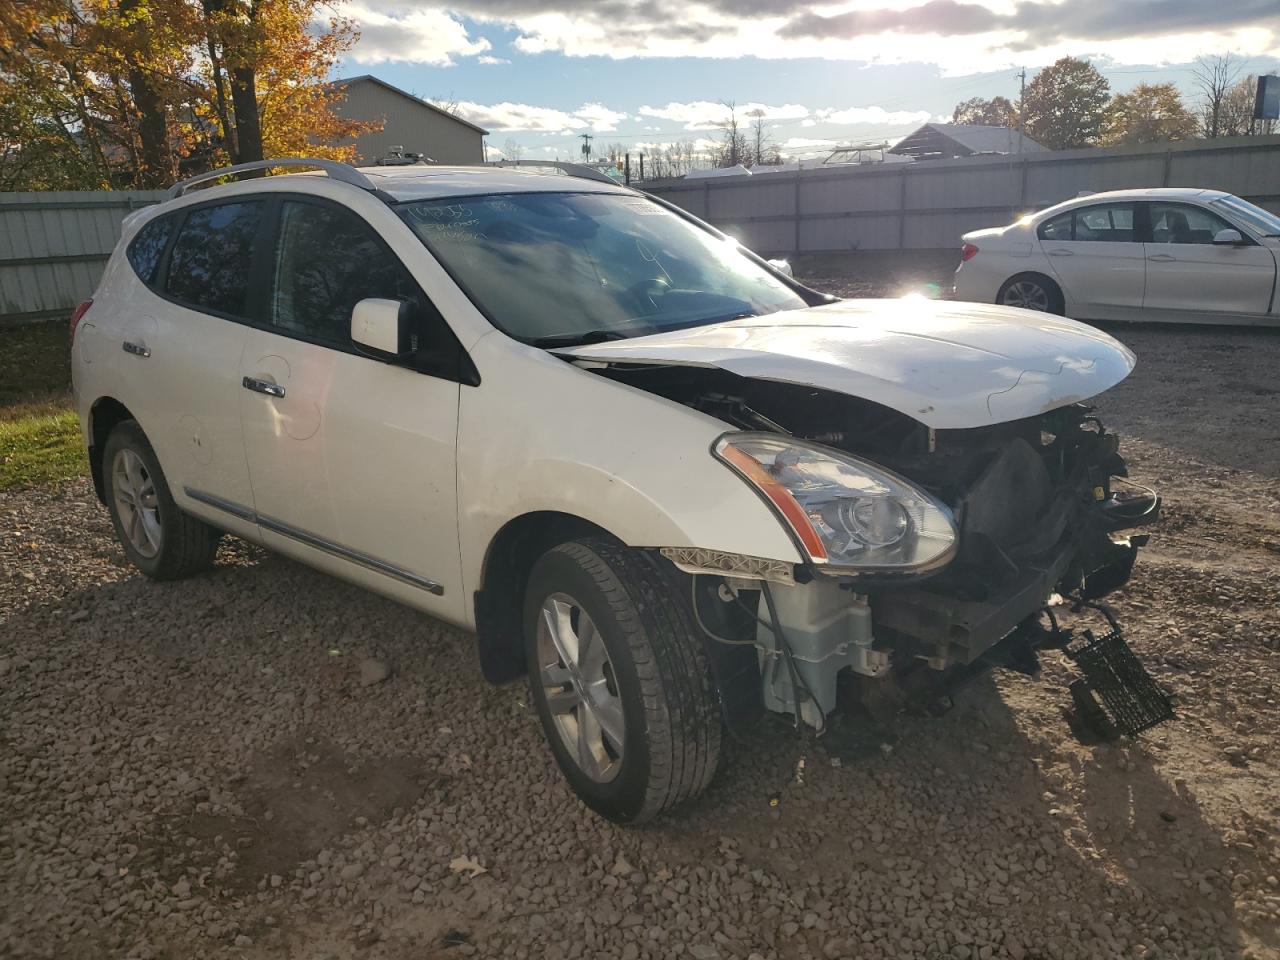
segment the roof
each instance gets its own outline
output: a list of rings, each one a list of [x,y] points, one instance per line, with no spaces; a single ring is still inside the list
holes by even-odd
[[[1196,199],[1207,202],[1229,196],[1227,192],[1215,189],[1176,187],[1162,187],[1158,188],[1134,188],[1083,194],[1038,211],[1034,215],[1036,219],[1073,208],[1099,202],[1123,200],[1158,199],[1162,198],[1188,200]]]
[[[602,182],[575,177],[559,171],[552,173],[528,171],[515,168],[464,166],[423,165],[394,167],[374,166],[357,168],[380,189],[397,201],[403,201],[481,195],[497,193],[554,192],[612,193],[635,196],[634,192],[620,185],[615,186]]]
[[[945,158],[975,154],[1006,154],[1048,152],[1046,148],[1019,131],[1004,126],[967,124],[927,123],[898,142],[889,152],[895,154],[915,157],[916,159]]]
[[[373,75],[360,75],[355,77],[338,79],[327,85],[334,87],[346,87],[356,83],[365,82],[370,82],[399,95],[413,102],[474,130],[485,136],[489,135],[489,131],[459,116],[393,85]]]

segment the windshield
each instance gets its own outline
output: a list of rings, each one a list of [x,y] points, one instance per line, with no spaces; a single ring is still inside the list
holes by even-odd
[[[1255,231],[1264,236],[1280,237],[1280,217],[1256,205],[1235,196],[1229,196],[1218,199],[1212,202],[1224,208]]]
[[[735,243],[721,240],[641,196],[580,193],[515,193],[411,202],[398,207],[403,218],[488,318],[506,333],[524,341],[549,346],[628,337],[807,306],[791,288],[742,253]]]

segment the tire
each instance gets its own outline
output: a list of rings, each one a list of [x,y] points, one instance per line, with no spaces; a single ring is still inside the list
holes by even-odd
[[[104,449],[103,479],[107,505],[117,537],[129,561],[146,576],[161,581],[184,579],[204,571],[212,565],[221,533],[182,511],[174,501],[155,453],[136,421],[128,420],[117,424],[108,436]]]
[[[531,570],[524,606],[525,645],[533,699],[551,750],[568,783],[587,806],[611,821],[631,824],[644,822],[701,793],[714,777],[721,743],[721,721],[699,632],[671,576],[658,558],[598,538],[565,542],[544,553]],[[555,640],[552,622],[574,631],[571,652]],[[571,671],[565,663],[580,651],[584,655]]]
[[[1061,289],[1054,281],[1043,275],[1034,273],[1023,273],[1010,278],[1000,288],[995,302],[1001,305],[1017,307],[1064,316],[1065,308],[1064,298]]]

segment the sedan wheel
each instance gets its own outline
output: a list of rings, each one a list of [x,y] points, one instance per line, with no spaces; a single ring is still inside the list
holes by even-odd
[[[1039,282],[1029,279],[1023,279],[1012,283],[1005,289],[1002,301],[1003,305],[1045,312],[1050,310],[1050,296],[1048,292]]]

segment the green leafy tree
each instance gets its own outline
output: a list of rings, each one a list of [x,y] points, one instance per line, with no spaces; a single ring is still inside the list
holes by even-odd
[[[1095,145],[1100,141],[1103,123],[1110,98],[1109,83],[1088,61],[1071,57],[1064,57],[1039,72],[1027,86],[1022,103],[1025,133],[1040,144],[1055,150],[1071,149]]]

